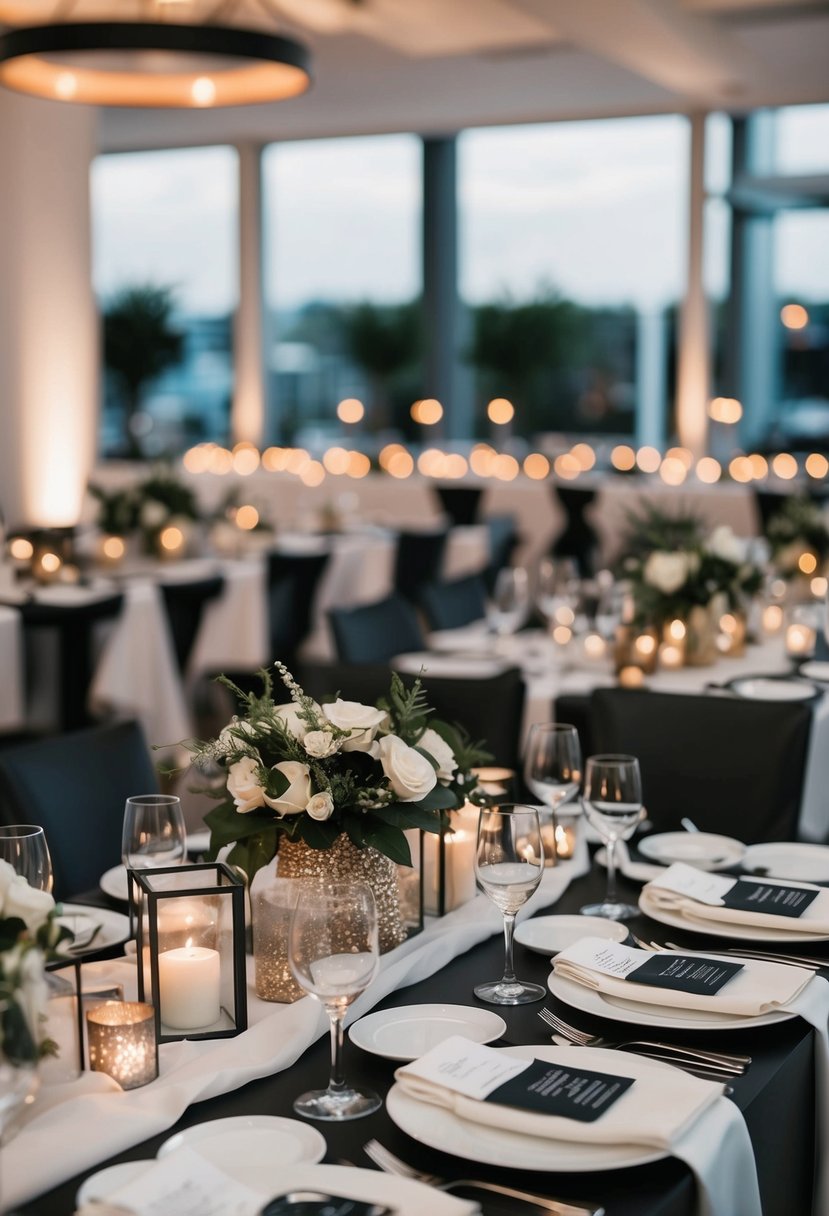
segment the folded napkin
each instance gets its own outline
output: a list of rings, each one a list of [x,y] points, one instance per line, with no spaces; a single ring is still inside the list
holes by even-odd
[[[804,969],[760,961],[741,960],[707,953],[672,951],[655,953],[630,947],[589,936],[558,953],[553,965],[557,975],[612,997],[665,1007],[700,1010],[750,1017],[773,1011],[785,1006],[802,992],[814,977]],[[742,969],[717,990],[701,993],[630,980],[625,978],[645,963],[661,964],[666,971],[672,967],[672,960],[685,959],[702,960],[719,957],[732,966],[742,962]]]
[[[791,933],[829,934],[829,890],[806,883],[777,883],[773,880],[747,877],[740,879],[700,871],[684,863],[674,863],[664,874],[644,887],[640,895],[640,907],[645,914],[667,912],[703,930],[707,924],[746,926],[762,929],[784,930]],[[799,917],[724,906],[722,899],[737,881],[768,887],[782,885],[817,893],[814,899]]]

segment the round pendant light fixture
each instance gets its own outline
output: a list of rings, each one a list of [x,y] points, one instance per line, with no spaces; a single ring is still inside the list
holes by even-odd
[[[242,27],[160,21],[62,21],[9,29],[0,35],[0,84],[21,92],[53,100],[105,106],[197,108],[259,104],[285,100],[305,92],[310,83],[310,57],[306,48],[296,40],[263,30]]]

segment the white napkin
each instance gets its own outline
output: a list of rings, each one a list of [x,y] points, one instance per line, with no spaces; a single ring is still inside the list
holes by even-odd
[[[744,968],[714,993],[698,994],[659,986],[630,982],[624,977],[649,960],[683,957],[686,952],[672,951],[656,954],[594,937],[580,940],[557,955],[553,964],[556,974],[604,994],[625,1000],[678,1008],[701,1010],[751,1017],[787,1006],[815,978],[805,969],[768,962],[730,958],[731,963],[742,963]],[[708,957],[717,958],[713,951]]]
[[[769,929],[780,929],[792,933],[829,934],[829,890],[805,883],[787,882],[783,884],[817,892],[817,896],[799,918],[725,907],[720,898],[737,880],[733,878],[701,871],[684,863],[674,863],[662,876],[645,886],[640,895],[640,908],[646,913],[669,912],[700,928],[711,922],[722,925],[741,925]],[[774,880],[746,877],[744,881],[767,885],[777,885]]]
[[[601,1049],[539,1046],[528,1049],[535,1058],[579,1069],[589,1068],[619,1076],[635,1076],[635,1083],[596,1122],[588,1123],[516,1110],[481,1101],[453,1091],[430,1075],[430,1063],[447,1059],[439,1053],[448,1048],[446,1042],[419,1060],[398,1070],[395,1075],[400,1086],[415,1099],[446,1106],[460,1118],[520,1135],[531,1135],[576,1142],[634,1144],[661,1149],[685,1162],[695,1175],[698,1187],[698,1216],[762,1216],[753,1150],[743,1117],[735,1105],[722,1095],[722,1085],[696,1079],[662,1064]],[[508,1052],[474,1045],[458,1037],[447,1042],[460,1044],[462,1051],[481,1051],[497,1058],[507,1056]]]

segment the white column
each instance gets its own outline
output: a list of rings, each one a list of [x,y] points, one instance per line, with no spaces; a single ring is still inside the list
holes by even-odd
[[[235,387],[231,417],[231,431],[234,442],[247,441],[261,446],[264,438],[267,403],[263,333],[264,317],[263,288],[263,240],[261,163],[262,144],[244,143],[237,146],[239,165],[239,300],[235,319],[234,340]]]
[[[90,164],[95,153],[97,112],[91,108],[28,98],[0,89],[0,348],[0,502],[8,527],[69,526],[77,523],[94,455],[98,416],[98,320],[91,279]]]
[[[687,282],[679,319],[676,416],[679,442],[699,457],[705,453],[707,440],[707,410],[710,388],[710,339],[708,311],[703,282],[703,254],[705,187],[704,183],[705,113],[690,115],[691,136],[689,196]]]

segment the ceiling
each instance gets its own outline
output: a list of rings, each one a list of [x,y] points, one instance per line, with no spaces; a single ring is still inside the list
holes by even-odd
[[[170,111],[108,110],[101,115],[100,142],[105,151],[166,146],[289,139],[397,131],[439,134],[473,126],[702,109],[747,110],[764,106],[829,100],[829,0],[162,0],[168,13],[201,4],[221,18],[296,34],[312,46],[315,84],[305,96],[277,104],[226,110]],[[75,0],[77,7],[103,5],[103,0]],[[33,0],[43,8],[56,0]]]

